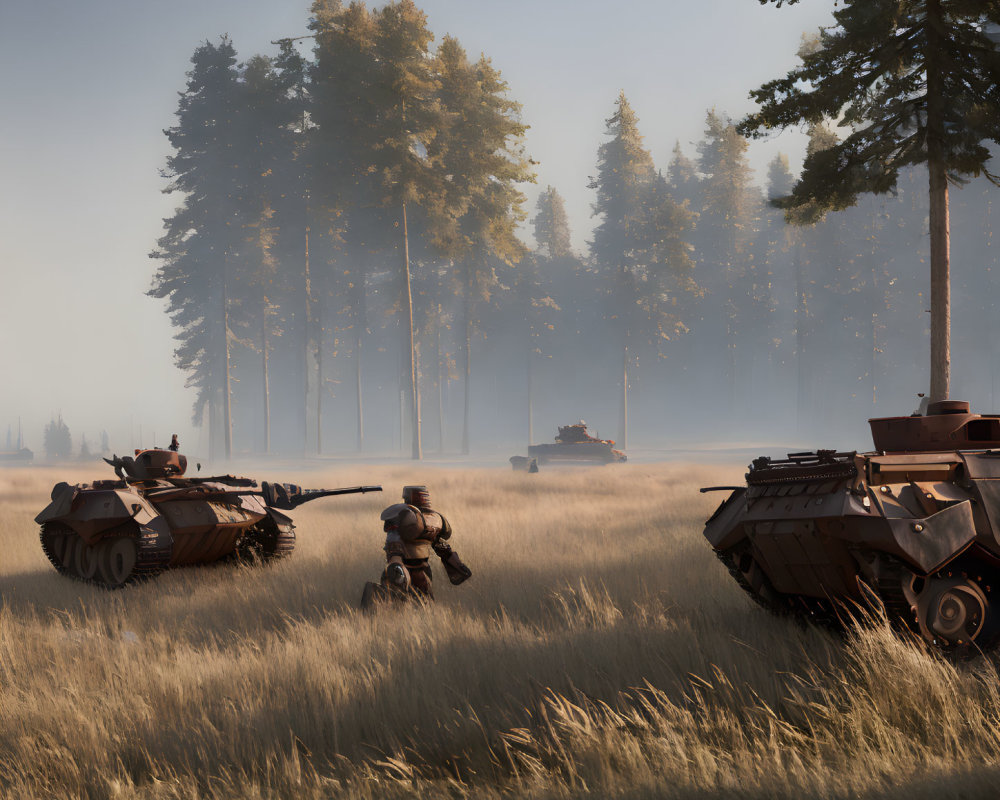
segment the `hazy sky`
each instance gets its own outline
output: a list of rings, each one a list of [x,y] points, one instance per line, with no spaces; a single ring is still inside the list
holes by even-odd
[[[172,362],[173,339],[162,303],[145,296],[155,264],[147,257],[178,199],[162,195],[160,172],[169,148],[161,130],[170,126],[192,53],[199,43],[228,32],[242,60],[257,52],[274,54],[270,39],[305,34],[309,2],[269,0],[0,0],[0,174],[3,188],[0,221],[0,387],[0,448],[8,426],[23,418],[28,445],[40,454],[42,428],[52,415],[61,413],[78,441],[82,432],[92,441],[106,428],[119,451],[137,443],[140,424],[147,444],[165,445],[175,430],[195,447],[199,437],[190,426],[191,394]],[[658,166],[665,168],[676,140],[693,157],[708,107],[737,118],[752,108],[748,90],[792,68],[801,34],[831,22],[832,0],[809,0],[780,10],[751,0],[505,0],[422,0],[432,32],[457,36],[472,57],[484,52],[509,82],[511,96],[522,103],[529,153],[538,163],[538,187],[526,187],[532,216],[537,189],[553,184],[566,199],[577,249],[584,251],[592,222],[587,184],[618,91],[624,89],[640,118],[641,129]],[[777,151],[786,152],[797,169],[804,144],[801,133],[790,132],[751,147],[751,160],[759,175]]]

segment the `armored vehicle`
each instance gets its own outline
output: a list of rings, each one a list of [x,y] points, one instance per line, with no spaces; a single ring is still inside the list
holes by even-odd
[[[908,627],[942,650],[966,654],[989,650],[1000,641],[1000,415],[973,415],[965,402],[943,401],[929,404],[926,415],[870,419],[875,451],[863,453],[826,450],[789,454],[785,459],[758,458],[750,465],[745,487],[707,487],[733,490],[706,523],[705,536],[738,584],[764,607],[836,624],[858,607],[877,607],[898,625]]]
[[[381,491],[381,486],[361,486],[323,490],[303,489],[292,484],[262,482],[228,475],[211,477],[184,477],[188,460],[174,449],[135,450],[135,457],[105,459],[115,470],[117,480],[97,480],[89,484],[58,483],[52,490],[50,503],[34,520],[41,525],[40,539],[43,551],[59,573],[110,587],[118,587],[158,573],[171,566],[211,563],[230,556],[245,556],[268,560],[288,555],[295,546],[293,519],[283,513],[311,500],[334,495]]]
[[[615,441],[596,438],[589,434],[585,423],[582,419],[578,423],[559,427],[555,442],[528,446],[528,457],[536,459],[538,465],[555,461],[584,462],[605,464],[626,461],[626,454],[613,448]]]

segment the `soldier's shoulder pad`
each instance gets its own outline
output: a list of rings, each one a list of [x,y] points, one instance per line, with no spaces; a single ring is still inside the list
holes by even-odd
[[[380,519],[382,521],[387,521],[395,519],[405,512],[414,510],[412,507],[404,503],[398,503],[388,507],[381,512]]]

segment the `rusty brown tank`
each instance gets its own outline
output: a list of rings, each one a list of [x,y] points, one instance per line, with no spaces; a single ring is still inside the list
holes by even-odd
[[[615,440],[605,440],[590,435],[583,420],[575,424],[560,426],[554,443],[532,445],[528,447],[528,458],[535,458],[538,464],[544,464],[555,461],[597,463],[602,464],[627,461],[626,455],[622,451],[614,449]]]
[[[211,563],[230,556],[245,556],[268,560],[287,556],[295,546],[294,522],[285,512],[316,498],[381,490],[381,486],[360,486],[316,491],[285,483],[272,483],[228,475],[211,477],[185,477],[187,458],[172,450],[137,450],[134,457],[104,459],[114,468],[118,478],[77,485],[58,483],[51,492],[51,502],[34,520],[41,525],[41,545],[52,565],[62,574],[110,587],[119,587],[157,574],[171,566]]]
[[[738,584],[761,604],[774,611],[791,612],[811,620],[839,624],[854,609],[867,606],[883,610],[895,624],[911,629],[942,650],[962,655],[993,649],[1000,641],[1000,415],[971,414],[967,402],[945,401],[930,404],[925,415],[870,419],[875,451],[865,453],[824,451],[791,454],[782,459],[758,458],[750,465],[745,487],[708,487],[733,491],[706,523],[705,535]]]

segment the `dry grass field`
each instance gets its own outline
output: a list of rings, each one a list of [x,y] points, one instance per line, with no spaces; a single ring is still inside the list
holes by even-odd
[[[701,536],[702,523],[722,495],[699,495],[697,486],[738,481],[744,469],[664,464],[519,473],[504,470],[367,465],[296,474],[240,469],[244,473],[324,486],[382,482],[385,494],[322,499],[296,511],[299,543],[292,557],[266,569],[235,565],[177,570],[142,585],[111,593],[59,577],[43,558],[33,520],[56,479],[93,479],[101,470],[0,470],[0,798],[174,798],[593,797],[888,798],[995,797],[1000,785],[1000,679],[992,658],[954,666],[878,627],[842,638],[766,615],[741,594]],[[355,608],[363,583],[382,569],[379,512],[410,482],[426,483],[456,532],[452,543],[475,573],[467,584],[453,588],[435,568],[438,604],[362,615]]]

